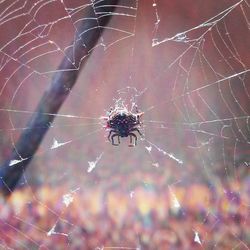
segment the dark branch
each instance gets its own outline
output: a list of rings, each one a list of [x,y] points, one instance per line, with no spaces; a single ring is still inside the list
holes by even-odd
[[[45,92],[27,125],[29,129],[24,131],[16,144],[10,157],[0,168],[0,191],[7,196],[14,190],[24,171],[34,155],[55,117],[58,111],[73,87],[76,81],[80,69],[83,65],[82,61],[86,63],[86,57],[88,57],[100,37],[103,29],[99,27],[105,27],[109,21],[112,15],[112,13],[119,0],[103,0],[105,1],[96,0],[94,3],[94,8],[90,7],[87,15],[79,27],[76,42],[73,43],[73,48],[62,61],[58,69],[58,72],[54,74],[51,85]],[[110,15],[98,16],[98,13],[110,13]],[[20,161],[12,166],[10,164],[14,160]],[[95,18],[100,17],[97,19],[92,19]]]

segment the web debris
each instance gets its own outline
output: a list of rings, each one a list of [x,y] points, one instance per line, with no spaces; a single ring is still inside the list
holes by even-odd
[[[54,137],[53,142],[53,143],[50,149],[55,149],[65,145],[72,142],[72,140],[65,142],[58,142]]]
[[[88,164],[89,166],[87,170],[88,173],[92,172],[97,165],[98,163],[101,159],[104,153],[102,152],[96,159],[95,161],[88,161]]]
[[[28,160],[28,158],[24,158],[26,159],[15,160],[11,160],[9,164],[9,166],[13,166],[26,160]]]
[[[194,242],[198,243],[198,244],[202,245],[202,243],[200,239],[199,234],[197,231],[194,231],[195,236],[194,237]]]

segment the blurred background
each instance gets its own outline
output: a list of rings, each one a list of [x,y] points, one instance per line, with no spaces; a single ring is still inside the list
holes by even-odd
[[[56,118],[25,173],[17,189],[7,200],[0,198],[0,249],[204,249],[250,249],[250,178],[249,174],[250,158],[250,92],[249,75],[250,13],[248,0],[237,1],[181,0],[174,1],[158,0],[123,0],[118,6],[96,47],[88,59],[83,59],[84,65],[75,85]],[[26,0],[8,1],[0,1],[0,158],[2,163],[7,159],[22,132],[29,129],[26,125],[63,58],[67,55],[81,20],[86,16],[88,8],[94,8],[91,1],[54,0],[48,1]],[[130,108],[135,104],[143,113],[143,139],[138,134],[138,146],[128,148],[129,140],[125,137],[116,148],[107,139],[104,122],[100,117],[107,115],[110,108],[119,105],[122,101]]]

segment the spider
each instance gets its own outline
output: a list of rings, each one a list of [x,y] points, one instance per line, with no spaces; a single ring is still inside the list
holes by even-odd
[[[103,118],[107,121],[106,128],[109,129],[108,140],[113,144],[111,145],[118,146],[120,143],[120,137],[130,137],[130,142],[129,147],[134,147],[137,143],[137,135],[133,132],[138,132],[139,135],[142,136],[142,134],[138,128],[139,127],[141,127],[142,123],[140,119],[143,114],[143,112],[138,112],[137,108],[135,113],[130,112],[125,108],[117,108],[115,109],[110,111],[109,116]],[[115,143],[114,138],[117,137],[117,142],[119,143]],[[134,138],[134,142],[133,144],[133,140]]]

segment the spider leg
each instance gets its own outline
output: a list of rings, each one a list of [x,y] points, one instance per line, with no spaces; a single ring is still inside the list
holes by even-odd
[[[116,133],[111,136],[112,145],[117,146],[120,144],[120,138],[119,134]],[[115,144],[114,139],[114,137],[118,137],[118,144]]]
[[[138,128],[134,128],[129,131],[134,131],[138,132],[140,136],[144,136],[143,135]]]
[[[130,144],[127,146],[132,147],[136,146],[137,142],[137,136],[133,133],[129,133],[130,139]],[[134,144],[132,144],[133,140],[134,137]]]
[[[109,132],[108,137],[108,139],[111,143],[111,137],[110,139],[112,132],[116,132],[115,131],[111,129]]]

